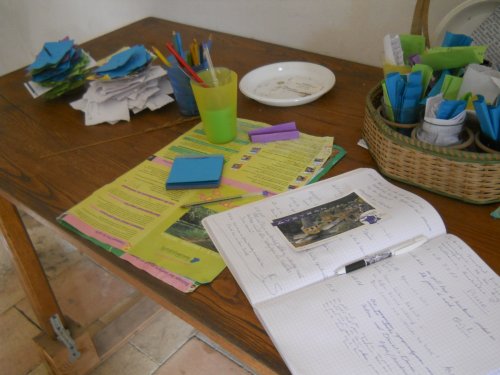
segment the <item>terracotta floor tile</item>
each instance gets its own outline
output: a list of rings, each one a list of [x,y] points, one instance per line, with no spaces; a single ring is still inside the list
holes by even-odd
[[[248,374],[254,375],[258,375],[255,372],[246,366],[246,364],[242,362],[237,358],[220,346],[215,343],[206,336],[200,332],[199,331],[195,334],[198,339],[214,349],[216,351],[220,353],[224,357],[230,360],[246,370]]]
[[[112,275],[86,258],[82,258],[79,262],[70,266],[53,280],[51,282],[54,293],[64,314],[82,326],[87,326],[112,309],[122,300],[128,298],[136,290]],[[31,308],[25,299],[16,305],[17,307],[30,317],[34,317]]]
[[[48,229],[27,215],[21,214],[63,312],[82,326],[88,326],[93,323],[103,325],[116,317],[117,312],[137,300],[137,291],[80,254],[74,247],[56,236]],[[169,312],[164,310],[106,361],[93,371],[92,375],[118,374],[123,375],[166,375],[198,375],[225,374],[246,375],[250,374],[234,362],[194,336],[196,332],[192,327]],[[50,373],[42,362],[32,338],[40,332],[28,319],[36,320],[22,290],[7,250],[3,248],[0,240],[0,373],[12,375],[46,375]]]
[[[41,361],[37,345],[33,342],[33,338],[41,332],[18,311],[14,308],[12,308],[0,315],[0,336],[1,340],[0,349],[0,373],[5,374],[19,375],[25,374],[36,367]]]
[[[28,215],[21,212],[21,216],[36,250],[45,272],[49,279],[54,278],[68,267],[81,259],[82,255],[71,245],[57,236],[47,228],[39,223]],[[6,310],[20,301],[25,295],[17,275],[11,256],[4,243],[4,238],[0,235],[0,313]]]
[[[192,338],[164,364],[163,364],[154,375],[222,375],[249,375],[247,371],[200,340],[196,338]]]
[[[116,277],[86,258],[68,269],[62,276],[54,280],[54,290],[60,301],[63,311],[68,311],[67,314],[77,321],[85,325],[97,319],[112,309],[123,300],[134,294],[136,290],[128,284]],[[76,319],[75,317],[84,311],[83,319]],[[70,311],[75,311],[74,316]]]
[[[28,373],[27,375],[53,375],[49,370],[45,363],[40,363],[37,367]]]
[[[79,253],[75,247],[59,237],[51,230],[26,214],[21,214],[23,221],[27,229],[32,242],[36,250],[41,263],[46,274],[49,279],[53,279],[62,272],[69,266],[77,262],[83,258],[83,255]]]
[[[157,315],[148,325],[131,339],[130,343],[154,360],[156,363],[161,364],[181,347],[195,334],[195,329],[168,311],[164,310]]]
[[[100,355],[104,355],[115,350],[117,346],[129,341],[135,334],[150,323],[154,319],[157,314],[161,313],[163,308],[147,297],[143,296],[135,304],[131,306],[121,314],[100,329],[95,331],[93,338],[96,350]]]
[[[3,242],[4,238],[0,233],[0,314],[4,312],[13,306],[18,302],[23,299],[25,295],[16,273],[15,267],[12,263],[11,256],[9,253]]]
[[[91,375],[112,375],[116,374],[123,375],[145,375],[152,374],[158,367],[158,365],[142,353],[129,344],[125,344],[121,349],[93,371]]]

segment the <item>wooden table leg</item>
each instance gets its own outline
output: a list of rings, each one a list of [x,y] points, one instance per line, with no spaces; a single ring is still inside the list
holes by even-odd
[[[11,253],[19,278],[41,328],[50,338],[55,339],[56,335],[50,321],[50,317],[57,313],[64,325],[64,318],[31,241],[18,212],[16,207],[4,198],[0,196],[0,227],[5,237],[7,246]]]
[[[94,344],[89,334],[84,330],[80,330],[76,327],[72,327],[72,333],[75,337],[74,342],[79,356],[78,360],[71,359],[69,354],[68,347],[58,341],[57,334],[50,321],[52,316],[57,316],[64,327],[68,328],[63,315],[28,234],[16,207],[0,195],[0,228],[4,235],[7,247],[10,251],[22,285],[43,333],[34,339],[40,348],[42,356],[55,374],[86,374],[99,363],[99,358],[96,352]]]
[[[22,285],[40,326],[43,332],[33,339],[40,349],[42,356],[55,375],[80,375],[87,374],[103,360],[113,353],[130,337],[153,317],[160,307],[150,301],[142,299],[128,311],[107,326],[93,338],[85,327],[80,327],[69,319],[65,319],[59,306],[28,234],[16,207],[0,195],[0,229],[4,235],[7,247],[10,251]],[[68,348],[57,339],[57,333],[52,326],[50,318],[55,315],[59,317],[65,328],[69,330],[79,355],[76,360],[70,358]]]

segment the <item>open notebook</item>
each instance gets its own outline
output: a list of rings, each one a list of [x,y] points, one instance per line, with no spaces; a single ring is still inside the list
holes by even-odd
[[[500,279],[461,239],[447,234],[439,214],[424,200],[389,183],[372,169],[360,169],[206,218],[203,224],[293,374],[407,374],[488,374],[500,367]],[[406,253],[390,257],[350,273],[338,275],[343,266],[401,244],[410,243],[415,247],[414,238],[427,237],[426,242]]]

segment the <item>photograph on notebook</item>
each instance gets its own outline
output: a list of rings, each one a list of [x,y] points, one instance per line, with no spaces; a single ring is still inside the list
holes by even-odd
[[[321,205],[273,220],[272,225],[278,229],[295,250],[303,250],[312,246],[316,246],[327,241],[333,237],[356,229],[365,225],[375,224],[383,219],[384,215],[377,209],[358,194],[355,191],[343,197]]]

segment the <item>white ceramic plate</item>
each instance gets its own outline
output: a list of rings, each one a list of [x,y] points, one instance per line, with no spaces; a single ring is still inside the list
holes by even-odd
[[[264,66],[256,69],[246,74],[241,80],[239,84],[240,91],[246,96],[264,104],[281,107],[302,105],[314,101],[327,92],[335,85],[335,76],[332,71],[321,65],[305,62],[282,62]]]
[[[441,45],[443,39],[446,32],[447,31],[459,34],[471,35],[472,32],[494,11],[496,7],[500,5],[500,0],[467,0],[450,11],[441,21],[436,28],[432,43],[435,47]]]

